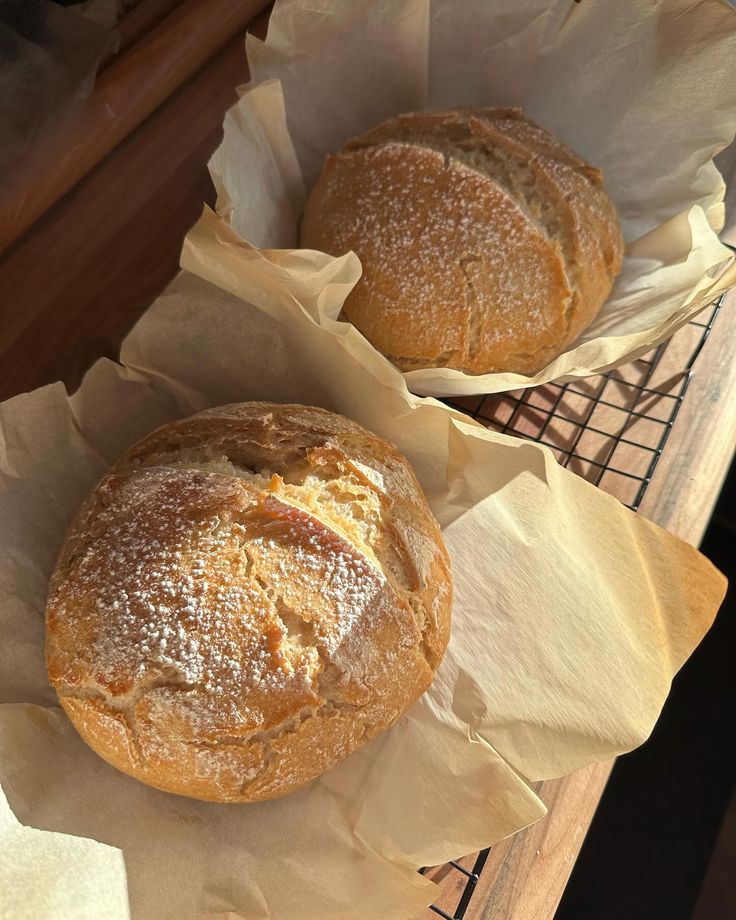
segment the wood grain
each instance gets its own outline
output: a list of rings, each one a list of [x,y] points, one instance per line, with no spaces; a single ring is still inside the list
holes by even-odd
[[[161,22],[182,3],[182,0],[142,0],[125,15],[118,25],[118,32],[120,39],[119,52],[124,52],[142,38]],[[103,65],[111,64],[110,58]]]
[[[165,100],[235,35],[241,41],[246,26],[267,4],[267,0],[187,0],[101,72],[89,100],[56,142],[53,159],[48,157],[39,175],[33,163],[32,182],[14,178],[11,186],[0,189],[0,253],[16,239],[139,125]],[[224,82],[220,85],[232,92],[233,86]]]
[[[540,783],[537,792],[550,810],[551,816],[535,825],[522,834],[510,837],[494,849],[480,878],[479,886],[466,917],[481,920],[541,920],[554,914],[611,770],[612,763],[598,763],[563,778]]]
[[[220,139],[223,114],[236,99],[235,86],[248,79],[243,38],[239,34],[221,49],[199,73],[171,96],[157,112],[122,143],[0,259],[0,399],[60,379],[74,390],[87,367],[99,356],[116,357],[121,340],[140,315],[175,275],[183,237],[200,214],[202,203],[214,197],[205,164]]]
[[[550,810],[547,817],[526,830],[503,841],[493,848],[480,876],[465,916],[467,920],[544,920],[553,916],[556,909],[613,765],[609,762],[595,764],[566,777],[536,784],[534,789]],[[434,876],[432,872],[426,873],[443,887],[434,903],[452,916],[464,886],[464,877],[454,869],[444,866]],[[419,920],[429,920],[437,915],[428,909]],[[473,856],[462,861],[462,865],[472,866]]]
[[[736,448],[736,361],[734,357],[734,342],[736,338],[736,290],[732,290],[726,297],[714,329],[696,363],[687,393],[669,441],[656,468],[639,510],[642,514],[694,545],[700,544]]]

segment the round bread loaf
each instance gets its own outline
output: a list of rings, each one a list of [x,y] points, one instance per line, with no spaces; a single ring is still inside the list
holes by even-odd
[[[553,359],[591,323],[607,297],[622,261],[623,243],[615,210],[605,191],[600,171],[590,166],[546,131],[512,109],[465,110],[408,114],[393,119],[347,144],[342,152],[328,158],[303,214],[300,245],[338,256],[353,249],[361,260],[364,274],[345,302],[344,316],[402,370],[446,366],[473,374],[496,372],[535,373]]]
[[[452,592],[449,562],[438,528],[407,460],[391,445],[341,415],[304,406],[249,403],[213,409],[161,428],[139,443],[104,477],[79,512],[66,537],[51,584],[47,613],[47,668],[61,703],[85,741],[112,765],[154,787],[196,798],[224,802],[253,802],[295,791],[391,725],[428,687],[448,641]]]

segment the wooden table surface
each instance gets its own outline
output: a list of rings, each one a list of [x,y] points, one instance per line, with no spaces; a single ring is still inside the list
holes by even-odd
[[[87,367],[101,355],[116,357],[119,343],[143,311],[175,275],[182,238],[212,194],[205,163],[219,141],[223,113],[235,99],[234,87],[248,79],[243,40],[240,35],[228,43],[0,257],[0,400],[61,378],[73,390]],[[736,445],[736,369],[732,345],[736,324],[736,298],[730,296],[698,361],[689,391],[639,511],[692,543],[700,541]],[[553,916],[612,766],[600,763],[565,778],[538,784],[538,793],[551,809],[543,821],[493,848],[465,917],[473,920],[546,920]],[[439,904],[455,905],[462,878],[441,868],[433,873],[443,886]]]
[[[237,33],[147,119],[3,253],[0,243],[0,399],[61,379],[72,390],[77,387],[85,370],[100,356],[116,358],[120,342],[143,312],[176,274],[183,237],[201,212],[203,202],[214,203],[214,192],[205,164],[221,139],[224,113],[236,100],[235,86],[248,81],[244,36]],[[9,205],[0,209],[0,223],[24,222]],[[267,16],[258,16],[252,31],[264,34]],[[0,238],[15,238],[14,227],[4,226]],[[23,201],[22,190],[13,188],[11,202]]]

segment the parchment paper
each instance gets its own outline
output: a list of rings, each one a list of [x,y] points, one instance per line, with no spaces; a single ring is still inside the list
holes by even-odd
[[[322,329],[290,296],[257,285],[255,306],[186,273],[153,306],[123,344],[121,364],[100,360],[71,399],[60,383],[8,401],[0,407],[0,781],[18,821],[40,830],[32,832],[10,822],[11,837],[0,862],[0,886],[12,917],[23,916],[31,896],[12,882],[34,860],[33,919],[125,916],[119,897],[126,880],[117,849],[123,853],[133,920],[183,920],[219,917],[260,920],[397,920],[412,917],[433,899],[434,886],[414,870],[486,846],[538,819],[545,809],[528,784],[628,750],[647,738],[665,698],[673,675],[706,631],[724,594],[724,579],[700,554],[562,468],[540,446],[491,433],[434,401],[412,396],[397,373],[371,351],[350,352],[359,334],[346,325],[341,338]],[[341,411],[396,443],[409,457],[439,520],[452,557],[456,591],[452,641],[431,690],[389,731],[296,795],[257,805],[212,805],[157,792],[109,767],[80,740],[47,684],[43,658],[43,618],[47,581],[67,523],[101,472],[152,427],[208,406],[249,399],[304,402]],[[344,283],[333,259],[310,254],[284,257],[310,263],[302,288],[314,292]],[[50,901],[61,870],[73,883],[80,914],[61,914]],[[201,266],[210,258],[211,238],[194,232],[187,245],[188,259]],[[241,243],[218,248],[235,260],[218,263],[221,286],[239,265]]]
[[[219,193],[218,211],[238,235],[259,247],[283,249],[296,246],[305,193],[315,182],[327,154],[337,151],[348,139],[400,112],[455,105],[518,106],[601,169],[621,219],[627,247],[623,270],[597,320],[561,355],[533,377],[515,374],[468,375],[447,368],[406,372],[408,388],[417,393],[439,395],[489,393],[599,373],[640,356],[665,339],[736,281],[731,251],[719,243],[715,232],[722,228],[724,184],[711,158],[732,141],[736,130],[736,10],[723,0],[622,1],[617,3],[534,0],[381,0],[277,0],[265,43],[248,35],[247,50],[254,85],[226,119],[224,141],[209,164]],[[325,293],[315,315],[326,329],[340,335],[337,319],[346,296],[360,276],[360,264],[353,259],[343,287]],[[274,278],[288,290],[300,281],[283,255]],[[256,85],[275,78],[281,86]]]

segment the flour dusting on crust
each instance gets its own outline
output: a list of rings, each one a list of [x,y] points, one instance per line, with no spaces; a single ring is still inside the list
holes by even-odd
[[[450,592],[448,567],[436,528],[407,464],[391,447],[348,421],[319,410],[247,404],[193,417],[159,430],[131,451],[97,487],[70,530],[53,579],[47,615],[47,657],[51,679],[83,736],[110,761],[156,786],[205,798],[245,801],[278,795],[307,781],[392,722],[426,686],[447,640]],[[393,497],[379,484],[396,483]]]

